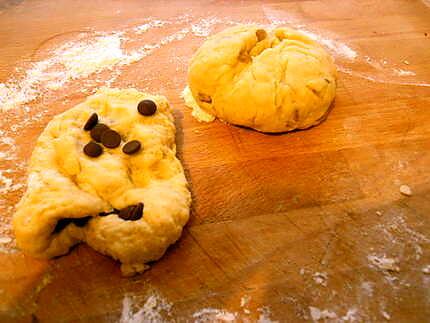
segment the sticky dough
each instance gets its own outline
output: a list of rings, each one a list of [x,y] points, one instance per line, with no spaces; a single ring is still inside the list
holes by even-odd
[[[121,270],[127,276],[147,269],[146,263],[160,258],[169,246],[180,237],[182,229],[189,217],[190,195],[181,163],[176,157],[175,128],[170,106],[164,97],[146,94],[133,89],[121,90],[104,88],[75,107],[55,117],[47,126],[38,139],[30,161],[27,191],[18,205],[13,224],[18,246],[26,253],[41,258],[49,258],[67,253],[72,246],[83,241],[96,250],[122,262]],[[144,149],[133,155],[125,155],[120,147],[113,149],[104,148],[103,154],[95,159],[83,154],[83,146],[91,140],[89,132],[83,130],[83,126],[93,112],[98,113],[99,119],[122,136],[122,145],[129,140],[140,140]],[[99,213],[123,208],[140,202],[144,203],[143,217],[136,221],[127,221],[114,214],[101,217]],[[136,108],[139,101],[149,99],[157,104],[157,112],[149,117],[141,116]],[[91,216],[87,224],[81,227],[71,223],[59,232],[53,232],[60,219],[73,219]]]

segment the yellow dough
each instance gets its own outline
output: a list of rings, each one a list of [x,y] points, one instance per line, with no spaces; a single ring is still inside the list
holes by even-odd
[[[170,245],[178,239],[188,219],[191,197],[180,161],[176,157],[175,128],[170,106],[164,97],[145,94],[133,89],[121,90],[104,88],[75,107],[55,117],[47,126],[39,138],[30,161],[27,191],[18,205],[13,224],[18,246],[25,252],[36,257],[49,258],[67,253],[71,246],[83,241],[99,252],[109,255],[121,262],[121,269],[124,275],[130,275],[147,269],[145,263],[159,259]],[[121,134],[122,146],[112,149],[104,148],[103,154],[96,158],[89,157],[83,153],[83,147],[91,140],[89,132],[83,130],[84,124],[93,112],[98,113],[99,121]],[[116,214],[99,217],[99,212],[108,212],[115,208],[120,209],[140,202],[144,203],[143,217],[135,221],[125,221]],[[137,112],[137,104],[146,98],[156,102],[157,110],[153,116],[143,116]],[[53,232],[60,219],[80,218],[91,216],[87,224],[81,227],[71,223],[59,232]],[[140,140],[143,149],[132,155],[123,154],[122,147],[129,140]]]
[[[317,124],[324,119],[335,96],[336,86],[336,70],[333,60],[319,44],[297,31],[287,28],[278,28],[270,31],[258,26],[237,26],[225,30],[209,38],[198,50],[190,62],[188,74],[188,83],[191,93],[183,92],[188,106],[193,106],[193,97],[198,110],[192,114],[202,121],[210,121],[208,114],[230,123],[250,127],[263,132],[283,132],[295,129],[303,129]]]

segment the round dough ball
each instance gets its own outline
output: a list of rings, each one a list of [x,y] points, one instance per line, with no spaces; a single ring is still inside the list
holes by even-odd
[[[247,26],[229,28],[209,38],[197,51],[191,61],[188,73],[188,82],[192,95],[200,109],[207,113],[230,123],[250,127],[263,132],[282,132],[310,127],[319,123],[324,119],[335,96],[336,84],[336,69],[332,58],[319,44],[300,32],[287,28],[277,28],[271,31],[259,26]]]

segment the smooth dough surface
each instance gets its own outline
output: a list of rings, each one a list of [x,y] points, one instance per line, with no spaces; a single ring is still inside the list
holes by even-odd
[[[175,126],[170,106],[164,97],[146,94],[133,89],[121,90],[104,88],[75,107],[55,117],[47,126],[38,139],[30,161],[27,191],[18,205],[13,222],[17,243],[23,251],[36,257],[49,258],[67,253],[71,246],[83,241],[99,252],[120,260],[122,273],[128,276],[146,269],[146,262],[159,259],[168,247],[178,239],[188,219],[191,197],[181,163],[176,157]],[[95,159],[83,154],[83,146],[91,140],[89,132],[83,130],[83,126],[93,112],[98,114],[100,120],[122,136],[122,146],[112,149],[104,148],[104,153]],[[101,217],[99,213],[123,208],[140,202],[144,203],[143,217],[136,221],[125,221],[115,214]],[[79,218],[87,216],[92,216],[85,226],[79,227],[72,223],[59,232],[53,233],[58,221],[64,218]],[[146,98],[156,102],[158,112],[148,117],[137,113],[137,104]],[[129,140],[139,140],[143,148],[134,155],[123,154],[122,147]]]
[[[188,85],[197,106],[206,113],[230,123],[250,127],[263,132],[283,132],[295,129],[303,129],[317,124],[324,119],[335,96],[336,86],[336,69],[332,58],[319,44],[300,32],[287,28],[278,28],[269,31],[260,26],[244,25],[226,29],[205,41],[195,54],[190,63],[188,73]],[[193,114],[198,117],[202,114],[198,111]],[[207,115],[199,121],[208,121]],[[188,102],[193,101],[188,95]],[[194,103],[186,103],[192,107]]]

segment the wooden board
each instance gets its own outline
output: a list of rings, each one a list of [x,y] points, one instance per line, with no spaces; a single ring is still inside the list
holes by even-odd
[[[161,39],[182,30],[184,37],[169,41],[135,63],[70,81],[58,89],[37,88],[39,97],[23,106],[3,112],[0,122],[3,137],[12,136],[16,146],[16,157],[0,161],[3,174],[15,183],[24,183],[25,171],[22,162],[28,159],[37,137],[52,116],[73,106],[119,71],[111,86],[124,87],[132,86],[167,96],[175,110],[178,150],[191,184],[193,202],[191,218],[180,241],[169,249],[164,257],[143,274],[132,278],[121,278],[118,264],[80,244],[66,256],[49,261],[39,261],[12,250],[8,244],[0,255],[0,321],[83,322],[112,322],[129,318],[154,295],[158,301],[151,313],[166,315],[166,311],[159,311],[161,299],[172,305],[166,319],[189,321],[205,317],[210,320],[235,317],[239,321],[254,321],[263,317],[286,322],[341,318],[360,321],[426,322],[430,314],[430,275],[425,273],[430,263],[430,64],[430,10],[428,1],[397,0],[371,1],[192,1],[0,1],[0,83],[18,78],[36,62],[46,61],[58,47],[81,38],[92,39],[101,33],[129,30],[148,22],[148,17],[168,22],[164,26],[128,35],[139,46],[159,43]],[[204,39],[203,35],[223,29],[233,22],[256,22],[269,24],[282,19],[318,34],[335,56],[339,69],[339,88],[333,109],[324,123],[311,129],[279,135],[268,135],[218,122],[204,124],[195,121],[179,97],[186,80],[187,61]],[[2,225],[6,226],[24,189],[3,191],[0,206]],[[410,198],[399,193],[399,188],[404,183],[414,191]],[[4,141],[0,145],[2,151],[12,150]],[[87,82],[99,78],[92,86]]]

